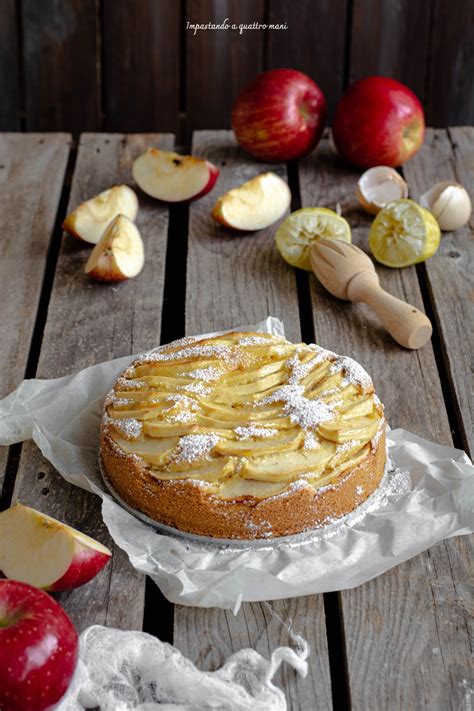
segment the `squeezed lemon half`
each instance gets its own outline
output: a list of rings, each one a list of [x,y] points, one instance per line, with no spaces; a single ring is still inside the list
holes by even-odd
[[[371,227],[369,234],[369,245],[372,253],[377,261],[387,266],[395,268],[410,266],[424,261],[433,255],[438,249],[440,242],[440,228],[434,216],[426,209],[409,199],[401,199],[390,203],[378,213]]]
[[[310,259],[310,249],[314,242],[321,238],[338,239],[345,242],[351,243],[351,230],[347,221],[335,212],[327,208],[303,208],[294,212],[286,218],[277,231],[275,236],[276,246],[285,260],[293,266],[312,271]]]

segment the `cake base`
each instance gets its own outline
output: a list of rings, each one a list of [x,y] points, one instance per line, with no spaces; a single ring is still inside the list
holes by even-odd
[[[376,444],[359,464],[349,471],[342,472],[334,481],[318,490],[300,480],[282,494],[262,500],[249,497],[227,500],[208,492],[205,485],[201,485],[194,480],[158,480],[140,460],[124,456],[107,432],[101,434],[101,452],[103,473],[112,488],[127,505],[161,524],[192,534],[221,539],[269,539],[296,534],[326,525],[348,514],[361,504],[377,489],[384,474],[386,455],[385,431]]]

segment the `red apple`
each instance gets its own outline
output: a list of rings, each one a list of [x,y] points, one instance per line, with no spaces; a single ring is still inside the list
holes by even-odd
[[[368,168],[381,165],[397,167],[409,160],[419,149],[423,143],[425,128],[424,112],[421,103],[410,89],[398,81],[383,76],[373,76],[361,80],[353,84],[341,99],[337,107],[332,128],[334,141],[339,152],[347,161],[362,168]]]
[[[211,190],[215,183],[219,174],[218,168],[207,160],[193,156],[185,156],[172,152],[165,151],[154,148],[150,148],[135,160],[132,166],[133,177],[140,188],[150,196],[166,202],[177,202],[190,201],[200,198]]]
[[[0,580],[0,711],[44,711],[53,707],[64,695],[72,678],[78,657],[78,636],[73,624],[61,606],[46,593],[25,583],[14,580]]]
[[[235,102],[232,112],[232,127],[240,146],[257,158],[271,162],[287,161],[307,155],[317,144],[321,136],[326,117],[326,100],[319,86],[309,77],[303,73],[292,69],[273,69],[261,74],[243,90]]]
[[[0,569],[6,577],[15,579],[49,591],[69,590],[78,587],[92,579],[105,565],[112,555],[109,549],[83,533],[27,506],[18,503],[0,514]]]

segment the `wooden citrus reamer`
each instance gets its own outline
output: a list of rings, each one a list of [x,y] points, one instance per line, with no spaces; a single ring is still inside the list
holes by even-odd
[[[329,292],[338,298],[368,304],[376,313],[388,331],[397,342],[406,348],[417,349],[423,346],[432,336],[432,325],[427,316],[413,306],[387,293],[380,286],[373,262],[363,251],[354,245],[337,240],[322,238],[312,246],[310,255],[312,268],[317,278]]]

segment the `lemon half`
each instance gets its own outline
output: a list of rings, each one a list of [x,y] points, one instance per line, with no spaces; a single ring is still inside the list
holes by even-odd
[[[328,238],[337,239],[351,243],[351,230],[347,221],[331,209],[319,208],[303,208],[294,212],[286,218],[277,231],[275,237],[277,247],[284,259],[293,266],[312,271],[310,259],[310,251],[312,244],[320,238]]]
[[[378,214],[371,227],[369,235],[369,245],[372,253],[377,261],[387,266],[396,268],[410,266],[424,261],[433,255],[438,249],[440,242],[440,228],[434,216],[426,209],[409,199],[401,199],[392,202],[385,206]]]

